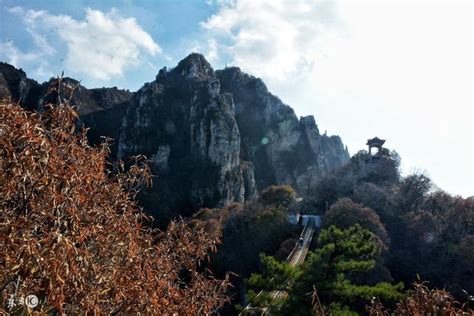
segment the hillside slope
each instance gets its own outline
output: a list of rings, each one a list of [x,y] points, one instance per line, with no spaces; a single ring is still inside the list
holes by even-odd
[[[235,67],[215,71],[202,55],[193,53],[186,57],[174,69],[161,69],[153,82],[147,83],[135,93],[115,88],[87,89],[74,79],[65,78],[60,93],[67,95],[75,87],[72,100],[80,116],[80,123],[89,128],[88,137],[93,144],[99,143],[101,135],[112,138],[115,144],[112,148],[111,160],[126,159],[132,155],[143,154],[149,158],[153,173],[157,176],[154,187],[145,194],[145,205],[151,209],[160,204],[160,212],[175,214],[175,209],[186,215],[201,207],[217,207],[251,199],[257,191],[273,184],[291,184],[302,195],[328,172],[345,163],[350,157],[339,136],[320,135],[314,116],[297,118],[292,108],[270,93],[261,80],[245,73]],[[5,63],[0,63],[0,97],[10,98],[27,108],[42,111],[43,104],[56,101],[57,82],[53,79],[42,84],[28,78],[23,71]]]

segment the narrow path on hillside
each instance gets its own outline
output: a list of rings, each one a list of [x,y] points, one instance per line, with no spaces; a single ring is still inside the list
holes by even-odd
[[[290,266],[297,266],[303,263],[306,258],[313,236],[315,229],[315,222],[313,218],[309,218],[301,233],[300,237],[304,240],[301,244],[298,240],[293,249],[288,256],[286,260]],[[286,295],[286,291],[282,290],[272,291],[270,294],[273,300],[277,299],[282,298]],[[243,311],[238,315],[243,315],[248,310],[252,309],[251,304],[248,304]],[[257,294],[257,298],[263,292],[263,290]],[[266,308],[263,309],[263,314],[265,314]]]
[[[292,251],[287,258],[287,262],[288,262],[290,266],[296,266],[302,264],[306,258],[313,236],[315,228],[314,220],[310,218],[304,228],[301,234],[301,238],[303,239],[303,243],[300,245],[298,241]],[[273,300],[281,298],[287,293],[282,290],[271,292],[271,296]]]

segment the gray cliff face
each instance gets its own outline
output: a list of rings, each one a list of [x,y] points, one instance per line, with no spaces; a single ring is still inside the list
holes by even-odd
[[[254,173],[255,175],[254,166],[251,162],[241,160],[241,164],[240,165],[242,172],[244,180],[245,190],[244,189],[245,195],[245,200],[248,201],[256,197],[257,193],[257,188]]]
[[[68,97],[71,90],[75,89],[72,100],[80,116],[79,124],[89,128],[88,137],[92,144],[99,144],[102,135],[113,139],[111,160],[121,159],[125,160],[135,155],[147,155],[154,177],[154,186],[139,197],[143,207],[160,219],[168,219],[179,214],[188,215],[201,207],[217,207],[254,198],[259,190],[273,184],[291,184],[302,195],[329,171],[343,165],[350,157],[339,136],[320,135],[314,117],[309,116],[298,119],[292,108],[270,93],[261,80],[246,74],[234,67],[215,72],[202,55],[192,53],[171,70],[161,69],[153,82],[147,83],[135,93],[115,88],[87,89],[71,78],[64,78],[61,93],[63,97]],[[4,63],[0,63],[0,97],[7,97],[30,109],[41,111],[44,104],[57,102],[58,94],[50,89],[58,84],[53,80],[40,84],[26,77],[24,72]]]
[[[343,164],[350,158],[339,137],[333,136],[320,135],[313,116],[302,117],[298,120],[293,110],[276,97],[269,93],[263,82],[259,79],[241,72],[239,68],[233,67],[215,72],[220,81],[222,91],[230,93],[234,96],[236,118],[242,138],[241,158],[252,162],[255,167],[255,176],[258,188],[263,188],[272,184],[292,184],[302,195],[323,176],[333,169]]]
[[[201,55],[192,54],[179,63],[177,67],[169,71],[162,69],[154,82],[145,84],[136,94],[132,100],[123,119],[117,158],[124,159],[133,155],[144,154],[151,159],[152,172],[157,175],[156,193],[160,201],[165,202],[168,208],[183,209],[189,207],[194,209],[205,206],[223,206],[233,202],[243,202],[246,195],[251,196],[255,192],[246,192],[245,178],[252,179],[251,171],[241,167],[240,156],[241,137],[234,116],[233,96],[220,92],[220,85],[211,66]],[[247,189],[251,190],[252,186],[248,184]]]

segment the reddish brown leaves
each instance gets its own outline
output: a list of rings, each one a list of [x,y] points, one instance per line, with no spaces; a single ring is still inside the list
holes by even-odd
[[[468,300],[462,304],[456,301],[450,293],[444,290],[434,289],[429,289],[424,282],[415,282],[412,295],[397,303],[395,310],[391,312],[384,308],[384,306],[376,299],[373,300],[372,305],[367,308],[369,315],[374,316],[405,315],[409,316],[428,315],[474,315],[474,310],[471,309],[469,305],[470,301],[472,301],[472,297],[468,297]]]
[[[126,170],[119,167],[116,176],[106,171],[108,148],[106,144],[98,148],[88,147],[85,133],[79,134],[75,131],[74,121],[78,115],[66,104],[50,107],[41,115],[27,112],[18,106],[3,101],[0,105],[0,288],[0,312],[7,309],[9,295],[15,293],[20,298],[34,293],[40,300],[40,305],[34,310],[46,312],[55,310],[61,313],[76,314],[88,311],[101,313],[192,314],[210,313],[225,302],[224,292],[228,282],[213,279],[209,274],[198,273],[198,268],[219,236],[219,230],[204,231],[202,224],[190,229],[183,223],[172,223],[167,231],[161,235],[143,226],[144,215],[132,200],[142,183],[150,183],[149,172],[143,158],[138,157],[133,166]],[[183,280],[180,273],[185,268],[188,278]]]

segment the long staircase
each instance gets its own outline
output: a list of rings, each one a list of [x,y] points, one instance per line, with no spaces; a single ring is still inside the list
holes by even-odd
[[[301,233],[300,238],[302,238],[303,242],[298,241],[295,245],[293,249],[288,256],[286,260],[290,266],[297,266],[303,263],[307,255],[313,236],[315,229],[315,222],[313,218],[309,218]],[[273,300],[283,298],[287,293],[283,290],[272,291],[270,294]],[[239,315],[245,315],[254,308],[249,303],[245,308]],[[266,314],[266,308],[262,310],[262,315]],[[257,294],[257,298],[263,292],[262,291]]]
[[[309,219],[302,232],[300,236],[303,240],[302,245],[297,242],[291,253],[288,255],[287,260],[290,266],[296,266],[302,264],[304,261],[308,252],[313,236],[315,228],[315,224],[313,219]],[[286,292],[282,290],[274,291],[270,294],[273,300],[280,298],[283,298]]]

